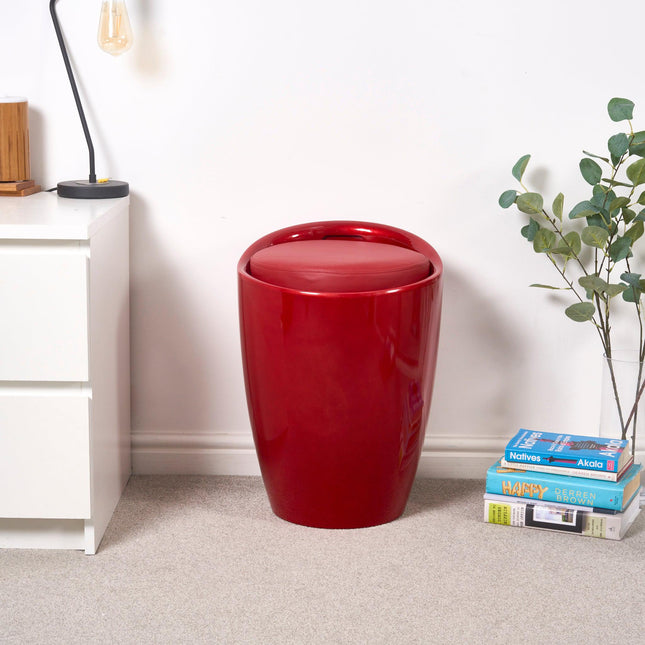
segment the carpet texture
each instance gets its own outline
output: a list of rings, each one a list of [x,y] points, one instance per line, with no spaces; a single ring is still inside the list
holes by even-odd
[[[96,556],[70,551],[0,550],[0,641],[3,645],[117,643],[329,644],[534,643],[593,642],[612,643],[645,642],[645,512],[640,515],[624,540],[619,542],[533,530],[483,524],[483,481],[416,480],[405,515],[391,524],[360,530],[319,530],[292,525],[272,515],[260,477],[134,476],[129,482]]]

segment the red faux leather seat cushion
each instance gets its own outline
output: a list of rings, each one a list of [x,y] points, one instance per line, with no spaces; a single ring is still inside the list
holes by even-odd
[[[388,244],[348,240],[304,240],[273,245],[257,252],[250,259],[250,273],[259,280],[283,287],[312,292],[356,292],[381,290],[403,286],[424,279],[431,273],[430,261],[422,254],[412,250]]]

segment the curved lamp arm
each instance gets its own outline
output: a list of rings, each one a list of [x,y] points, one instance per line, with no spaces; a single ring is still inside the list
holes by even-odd
[[[58,197],[90,199],[101,199],[123,197],[129,195],[129,186],[127,182],[110,179],[97,181],[95,170],[95,157],[94,148],[79,94],[63,38],[55,7],[57,0],[50,0],[50,11],[66,69],[83,129],[89,153],[89,181],[80,180],[59,182],[57,186]]]
[[[50,0],[50,11],[66,69],[83,129],[89,152],[89,183],[96,183],[95,164],[95,156],[93,144],[84,112],[70,62],[65,45],[63,36],[58,19],[55,7],[57,0]]]

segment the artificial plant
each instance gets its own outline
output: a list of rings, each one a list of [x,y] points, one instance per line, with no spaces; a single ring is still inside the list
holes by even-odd
[[[636,444],[636,418],[639,401],[645,389],[643,378],[643,362],[645,358],[645,339],[642,298],[645,291],[645,280],[636,265],[635,250],[645,231],[645,131],[634,132],[632,121],[634,102],[623,98],[612,98],[608,104],[608,113],[611,120],[618,123],[626,122],[628,130],[612,135],[608,141],[608,156],[583,151],[584,157],[579,164],[582,177],[591,187],[590,199],[577,203],[565,216],[563,193],[559,193],[553,201],[550,212],[545,207],[542,195],[527,188],[522,181],[531,155],[523,155],[513,167],[512,173],[522,190],[506,190],[499,198],[500,207],[507,208],[515,204],[520,211],[531,217],[520,233],[532,244],[534,252],[544,254],[562,279],[564,286],[536,284],[530,286],[569,291],[574,302],[563,311],[574,322],[590,322],[596,329],[606,357],[612,359],[612,320],[616,299],[631,303],[638,327],[639,344],[638,355],[640,364],[634,399],[627,408],[619,398],[612,360],[607,360],[621,427],[621,437],[631,439],[633,452]]]

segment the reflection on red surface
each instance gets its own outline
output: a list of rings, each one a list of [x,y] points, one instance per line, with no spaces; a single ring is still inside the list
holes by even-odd
[[[284,519],[303,525],[330,528],[354,528],[380,524],[395,519],[403,512],[417,468],[423,443],[433,386],[441,308],[442,262],[433,248],[419,238],[396,228],[362,222],[320,222],[283,229],[259,240],[244,253],[238,265],[240,320],[246,391],[255,444],[266,489],[274,512]],[[403,246],[424,254],[432,264],[431,276],[410,285],[382,291],[343,293],[308,293],[273,285],[257,280],[248,273],[249,258],[258,250],[273,244],[338,236]]]

